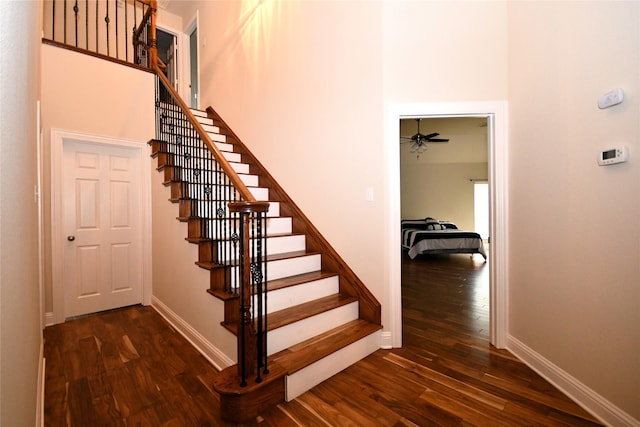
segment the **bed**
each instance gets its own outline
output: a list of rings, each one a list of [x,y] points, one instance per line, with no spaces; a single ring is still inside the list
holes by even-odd
[[[401,224],[402,242],[402,248],[408,251],[409,258],[413,259],[420,254],[449,254],[466,253],[471,254],[478,253],[486,260],[487,256],[481,236],[477,233],[468,231],[461,230],[453,223],[449,221],[439,221],[429,217],[428,218],[415,220],[402,220]]]

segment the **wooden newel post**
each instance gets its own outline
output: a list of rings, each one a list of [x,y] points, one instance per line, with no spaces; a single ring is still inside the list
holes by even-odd
[[[151,10],[150,21],[150,34],[149,47],[150,45],[149,54],[149,68],[154,69],[158,64],[158,51],[157,46],[156,23],[157,0],[151,0],[150,3]]]
[[[258,365],[257,358],[258,351],[257,346],[257,337],[252,310],[252,284],[253,280],[251,268],[253,263],[250,254],[250,226],[251,214],[255,212],[268,212],[269,202],[233,202],[228,204],[230,212],[240,214],[240,232],[239,263],[241,283],[239,287],[240,307],[240,312],[238,328],[238,374],[241,380],[241,385],[245,387],[247,378],[255,374]]]

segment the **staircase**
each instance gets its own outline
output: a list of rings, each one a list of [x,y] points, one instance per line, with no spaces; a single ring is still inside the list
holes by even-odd
[[[251,379],[245,387],[240,385],[236,365],[223,370],[213,384],[221,399],[222,417],[228,421],[243,422],[253,418],[266,408],[279,402],[291,400],[379,348],[381,324],[379,303],[263,167],[214,110],[210,108],[206,111],[190,110],[197,120],[256,199],[270,202],[266,222],[267,255],[266,260],[268,274],[266,288],[268,303],[266,312],[268,337],[266,348],[269,372],[257,381]],[[182,161],[177,153],[170,151],[164,141],[156,139],[150,141],[153,157],[157,158],[157,170],[164,174],[164,185],[171,188],[171,202],[178,205],[178,219],[187,223],[187,240],[199,246],[197,266],[211,271],[209,294],[224,301],[225,311],[222,326],[234,334],[238,334],[240,304],[239,297],[222,284],[229,268],[213,262],[213,254],[230,243],[222,239],[203,238],[199,202],[190,191],[190,183],[180,174]]]

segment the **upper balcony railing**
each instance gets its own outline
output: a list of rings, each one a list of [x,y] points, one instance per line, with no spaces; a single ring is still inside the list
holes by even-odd
[[[148,68],[152,66],[150,59],[151,43],[155,38],[155,25],[151,26],[151,20],[155,18],[155,0],[44,0],[43,19],[43,34],[45,42],[92,54],[115,61]]]

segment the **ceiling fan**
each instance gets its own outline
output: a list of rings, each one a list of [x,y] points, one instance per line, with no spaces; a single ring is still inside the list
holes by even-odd
[[[411,146],[411,152],[418,152],[418,155],[427,149],[425,143],[440,142],[448,142],[450,139],[439,138],[435,138],[441,134],[437,133],[432,133],[425,135],[420,132],[420,124],[421,118],[414,119],[418,122],[418,132],[410,137],[405,137],[401,136],[401,142],[408,142],[412,141],[413,143]]]

